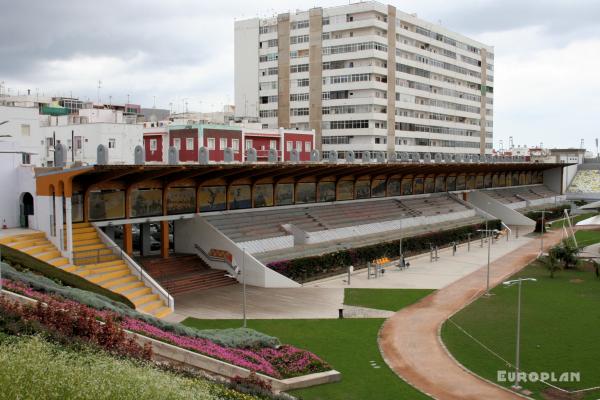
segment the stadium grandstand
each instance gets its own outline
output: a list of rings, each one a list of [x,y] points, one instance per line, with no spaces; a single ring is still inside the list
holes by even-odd
[[[229,285],[239,280],[242,264],[247,284],[264,287],[297,287],[299,282],[269,267],[274,262],[320,255],[431,233],[438,233],[498,220],[507,231],[513,226],[525,226],[532,229],[535,223],[522,214],[523,210],[564,201],[563,164],[544,164],[509,162],[498,162],[434,162],[343,163],[331,162],[186,164],[164,165],[100,165],[65,168],[40,168],[36,169],[33,212],[29,217],[29,226],[38,231],[33,237],[26,234],[15,237],[4,244],[64,271],[76,274],[98,285],[127,297],[141,311],[163,318],[175,309],[175,296],[186,292]]]

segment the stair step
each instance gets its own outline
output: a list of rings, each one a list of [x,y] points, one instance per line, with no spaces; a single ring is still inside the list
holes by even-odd
[[[67,264],[65,265],[59,267],[59,268],[67,272],[73,272],[77,270],[79,268],[76,266],[71,264]]]
[[[94,275],[125,270],[129,271],[128,267],[123,264],[121,265],[116,265],[104,267],[96,268],[91,268],[86,267],[84,268],[80,268],[77,272],[76,270],[77,275],[84,277],[88,277]]]
[[[163,318],[169,315],[173,312],[170,308],[166,307],[162,306],[164,307],[160,307],[154,310],[153,311],[152,313],[155,318]]]
[[[118,278],[124,277],[131,274],[128,269],[122,269],[124,270],[115,271],[104,273],[90,275],[85,278],[92,282],[102,285],[115,279]]]
[[[163,306],[164,306],[164,304],[162,300],[157,300],[152,302],[144,304],[140,309],[144,312],[150,313],[151,312]]]
[[[110,289],[114,292],[118,293],[122,293],[125,291],[136,288],[143,287],[144,287],[144,283],[136,279],[123,283],[113,286],[112,285]]]
[[[22,250],[30,248],[35,247],[46,245],[51,245],[51,243],[47,240],[37,238],[39,239],[26,240],[14,242],[10,243],[9,246],[15,249]]]
[[[40,254],[51,250],[55,249],[55,246],[49,243],[43,245],[21,249],[20,250],[27,254],[32,255]]]
[[[74,246],[74,251],[77,252],[87,252],[93,250],[103,249],[107,249],[106,245],[103,243],[96,243],[94,244],[84,245]]]
[[[90,264],[86,265],[86,268],[94,268],[98,267],[99,268],[117,265],[124,263],[123,260],[119,259],[115,259],[117,260],[108,261],[95,264]]]
[[[47,252],[36,255],[36,258],[40,259],[38,260],[47,261],[56,258],[60,257],[61,253],[57,250],[53,250],[48,252]]]
[[[128,275],[123,277],[111,280],[107,282],[104,282],[100,285],[110,290],[113,290],[113,288],[118,287],[123,284],[134,282],[140,282],[136,276],[132,275]]]
[[[74,240],[93,239],[98,237],[98,235],[96,231],[94,230],[95,231],[88,232],[84,232],[78,233],[80,232],[74,232],[73,234],[73,238]]]
[[[76,223],[73,223],[72,226],[75,230],[75,228],[89,227],[92,225],[88,222],[80,222]]]
[[[144,294],[146,295],[142,295],[135,298],[130,298],[130,299],[136,307],[137,308],[147,303],[154,302],[152,301],[157,301],[160,297],[156,294]]]
[[[74,238],[73,243],[74,247],[78,247],[82,246],[95,244],[100,243],[101,243],[100,238],[96,237],[98,238],[87,239],[83,239],[75,240]]]
[[[50,264],[56,267],[60,267],[64,265],[67,265],[69,261],[68,259],[63,257],[60,257],[49,261],[49,265]]]
[[[134,287],[120,292],[122,294],[127,297],[127,298],[132,299],[148,294],[152,293],[151,289],[148,287],[143,286],[143,282],[140,282],[141,286]]]
[[[27,240],[31,240],[41,238],[46,238],[46,236],[44,232],[34,232],[30,233],[25,233],[7,237],[0,239],[0,243],[4,244],[17,242],[18,241]]]

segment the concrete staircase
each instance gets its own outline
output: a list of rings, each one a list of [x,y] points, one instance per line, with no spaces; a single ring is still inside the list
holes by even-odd
[[[135,306],[136,310],[160,318],[165,317],[173,312],[157,294],[153,294],[151,288],[147,286],[136,276],[132,274],[127,264],[102,242],[94,227],[87,223],[73,224],[73,256],[74,264],[70,264],[68,258],[62,257],[59,250],[48,240],[44,232],[34,232],[12,236],[0,239],[0,243],[30,255],[49,264],[68,272],[81,276],[89,281],[128,298]]]

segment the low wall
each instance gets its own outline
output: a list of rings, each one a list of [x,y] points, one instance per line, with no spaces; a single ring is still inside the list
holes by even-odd
[[[227,250],[233,257],[233,263],[239,267],[245,265],[246,283],[253,286],[278,288],[289,287],[299,287],[300,284],[268,268],[247,251],[244,256],[243,244],[237,244],[211,225],[202,216],[196,216],[194,219],[175,220],[175,251],[179,253],[198,254],[197,246],[201,247],[204,252],[208,254],[211,249]],[[208,265],[216,269],[225,269],[224,263],[216,263],[208,261]],[[241,275],[236,278],[241,282]]]

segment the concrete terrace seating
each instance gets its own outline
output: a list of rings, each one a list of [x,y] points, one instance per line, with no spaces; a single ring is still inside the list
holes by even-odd
[[[557,196],[558,194],[552,191],[543,185],[537,185],[533,186],[513,187],[489,190],[485,191],[486,194],[495,199],[505,204],[520,202],[527,200],[535,200]]]
[[[467,207],[451,198],[447,194],[403,199],[393,198],[323,205],[314,205],[281,209],[275,209],[207,216],[206,220],[235,242],[244,242],[290,235],[281,225],[292,224],[306,232],[314,232],[373,223],[423,216],[432,216],[468,210]]]

